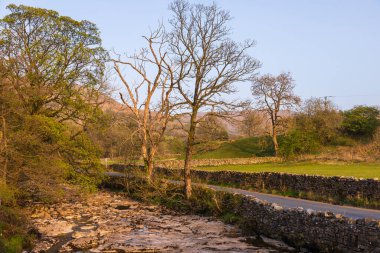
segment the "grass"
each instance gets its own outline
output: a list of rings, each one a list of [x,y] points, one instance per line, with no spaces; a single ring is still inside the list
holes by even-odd
[[[196,152],[194,156],[195,159],[212,159],[235,158],[248,158],[254,156],[269,156],[273,155],[273,151],[270,144],[270,140],[265,137],[254,137],[250,138],[245,138],[233,141],[219,142],[212,142],[199,144],[195,146]],[[212,147],[211,149],[208,147]]]
[[[331,164],[315,163],[299,162],[297,163],[287,162],[284,163],[268,163],[248,165],[230,165],[207,167],[197,167],[196,169],[206,170],[211,171],[220,171],[227,170],[231,171],[248,172],[279,172],[295,174],[306,174],[310,175],[331,176],[343,176],[361,178],[380,178],[380,163],[374,164],[361,163],[349,164]]]

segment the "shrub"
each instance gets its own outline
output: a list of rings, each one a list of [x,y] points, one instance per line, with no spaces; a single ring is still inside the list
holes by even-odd
[[[64,190],[59,186],[67,180],[73,183],[81,185],[83,190],[94,190],[100,181],[102,174],[102,167],[100,164],[99,156],[100,152],[93,144],[88,137],[85,132],[75,135],[72,129],[65,125],[56,121],[55,119],[39,115],[32,115],[20,118],[17,127],[13,128],[9,138],[10,145],[9,168],[10,183],[20,188],[19,195],[20,198],[32,198],[48,202],[61,197]]]
[[[344,132],[353,137],[368,137],[372,138],[372,137],[376,131],[380,124],[379,116],[380,114],[380,110],[374,107],[364,106],[357,106],[343,113],[344,117],[342,124],[342,128]]]
[[[33,238],[28,234],[27,230],[28,230],[27,226],[26,217],[19,211],[17,207],[13,207],[2,205],[0,208],[0,252],[15,253],[22,253],[23,249],[27,249],[31,248],[31,243]]]
[[[280,147],[279,151],[281,156],[287,158],[291,158],[297,155],[311,153],[318,151],[320,147],[320,142],[317,133],[313,132],[304,132],[300,130],[296,129],[287,135],[279,138]]]
[[[0,181],[0,206],[2,205],[6,205],[11,206],[15,204],[15,193],[13,189],[11,189],[11,187],[7,185],[2,181]]]

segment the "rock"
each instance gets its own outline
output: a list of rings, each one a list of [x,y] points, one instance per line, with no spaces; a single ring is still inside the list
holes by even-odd
[[[75,224],[67,222],[68,221],[51,220],[49,224],[37,226],[38,232],[45,236],[54,237],[56,237],[65,234],[71,233],[73,231],[72,229],[75,225]]]
[[[30,216],[33,219],[47,219],[51,218],[51,216],[48,212],[41,210],[39,211],[38,211]]]
[[[282,241],[277,240],[262,236],[260,236],[260,237],[264,243],[265,243],[276,248],[277,249],[283,251],[291,252],[295,252],[296,250],[296,249],[288,245]]]
[[[273,203],[272,206],[274,209],[274,210],[278,211],[282,211],[284,208],[281,206],[275,203]]]
[[[95,237],[83,237],[74,240],[69,243],[69,244],[73,249],[78,250],[85,250],[93,248],[97,246],[98,244],[98,239]]]
[[[57,241],[48,240],[50,241],[47,240],[43,241],[37,245],[36,246],[31,252],[32,253],[38,253],[45,252],[51,248],[51,246]]]
[[[92,237],[97,235],[98,233],[95,231],[77,231],[72,234],[72,238],[76,238],[74,239],[85,237]]]
[[[93,225],[89,225],[85,226],[81,226],[80,229],[83,230],[91,230],[95,228],[97,228]]]

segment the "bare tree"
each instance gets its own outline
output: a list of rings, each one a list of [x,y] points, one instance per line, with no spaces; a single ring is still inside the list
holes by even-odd
[[[192,152],[195,136],[196,128],[199,121],[199,113],[201,109],[205,112],[222,111],[230,110],[237,102],[228,102],[223,95],[233,93],[235,90],[233,84],[239,82],[250,80],[254,77],[254,72],[260,65],[258,61],[247,54],[247,50],[254,46],[254,41],[247,40],[243,43],[237,43],[229,38],[230,30],[227,24],[231,19],[229,12],[218,8],[215,3],[209,6],[200,4],[194,5],[182,0],[178,0],[169,5],[173,15],[169,22],[173,28],[169,35],[171,46],[171,53],[182,68],[182,75],[181,80],[176,87],[183,100],[188,105],[189,124],[184,167],[185,192],[188,199],[191,195],[191,181],[190,176]]]
[[[162,140],[168,123],[171,118],[174,106],[171,102],[171,95],[174,87],[177,83],[174,73],[174,64],[172,64],[165,49],[165,33],[163,26],[152,32],[149,37],[144,37],[148,44],[148,48],[144,48],[138,53],[130,57],[126,61],[114,60],[114,67],[127,92],[125,96],[120,92],[121,99],[128,110],[131,117],[135,122],[137,126],[137,133],[141,143],[141,152],[147,172],[147,179],[151,183],[154,164],[154,159],[158,146]],[[123,65],[131,71],[129,78],[136,78],[134,82],[127,79],[118,65]]]
[[[268,116],[271,122],[271,131],[272,139],[276,156],[278,156],[278,142],[277,140],[278,128],[282,122],[283,118],[280,114],[280,111],[286,109],[290,109],[300,104],[300,98],[294,94],[294,90],[295,84],[293,79],[290,73],[282,73],[277,76],[273,76],[269,74],[264,75],[254,79],[252,86],[252,93],[257,100],[258,107],[265,112]]]
[[[213,114],[210,115],[205,115],[207,116],[203,117],[203,121],[199,122],[196,133],[196,142],[199,143],[199,142],[223,140],[228,140],[229,136],[227,129],[224,123],[225,122],[222,122],[220,117],[216,116]]]
[[[251,137],[261,135],[264,133],[265,124],[264,120],[264,116],[262,112],[255,110],[250,109],[252,110],[247,110],[242,113],[242,120],[238,123],[240,123],[240,131],[246,136]]]

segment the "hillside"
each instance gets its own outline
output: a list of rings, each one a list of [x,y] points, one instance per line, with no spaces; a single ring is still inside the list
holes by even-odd
[[[229,158],[246,158],[254,156],[262,157],[263,156],[273,156],[273,150],[270,144],[270,140],[266,137],[252,137],[250,138],[245,138],[232,141],[228,141],[222,142],[223,141],[218,141],[203,143],[196,145],[194,158],[199,159],[206,159]]]

